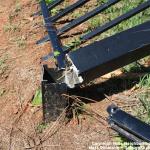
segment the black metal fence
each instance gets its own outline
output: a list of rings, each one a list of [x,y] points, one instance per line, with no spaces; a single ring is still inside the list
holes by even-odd
[[[59,29],[56,28],[55,23],[57,21],[61,18],[67,15],[74,10],[80,7],[90,0],[79,0],[75,3],[67,7],[53,16],[51,14],[51,10],[63,2],[65,0],[55,0],[50,4],[46,4],[46,0],[41,0],[40,3],[41,9],[42,10],[32,15],[37,16],[42,14],[44,18],[45,26],[47,30],[47,35],[36,43],[41,44],[45,42],[50,41],[53,49],[53,52],[42,58],[46,60],[50,57],[54,57],[56,60],[56,68],[48,68],[47,66],[43,66],[42,94],[43,98],[43,103],[44,119],[48,121],[53,120],[61,113],[63,108],[67,105],[67,101],[60,95],[70,91],[80,85],[84,83],[92,80],[100,76],[133,62],[146,56],[150,55],[150,20],[143,23],[132,28],[126,30],[122,32],[95,42],[86,46],[80,48],[74,51],[71,51],[73,47],[66,47],[62,45],[61,39],[61,35],[90,19],[98,14],[103,12],[112,6],[120,2],[122,0],[109,0],[101,5],[98,6],[94,9],[88,12],[84,15],[64,25]],[[134,141],[142,141],[144,140],[149,142],[150,138],[149,134],[150,128],[147,124],[144,124],[130,115],[122,111],[116,107],[111,107],[108,111],[110,115],[109,122],[113,128],[123,135]],[[80,36],[80,41],[78,44],[79,46],[92,38],[105,32],[126,20],[145,10],[150,7],[150,0],[146,0],[148,1],[143,1],[143,3],[123,14],[108,22],[95,28],[91,31],[85,34]],[[142,132],[140,131],[143,127],[144,129]]]

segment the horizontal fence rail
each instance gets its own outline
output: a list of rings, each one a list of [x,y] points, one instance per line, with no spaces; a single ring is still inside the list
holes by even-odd
[[[59,30],[54,27],[54,23],[59,19],[65,16],[72,11],[75,10],[86,3],[91,0],[79,0],[73,4],[72,4],[56,14],[57,15],[52,16],[50,11],[53,7],[54,8],[63,2],[63,0],[57,0],[48,5],[46,4],[45,0],[41,0],[41,5],[45,4],[44,5],[44,6],[45,7],[41,6],[41,11],[44,17],[45,23],[45,25],[47,29],[48,35],[47,35],[42,39],[38,41],[37,40],[37,44],[41,44],[48,41],[51,41],[53,49],[53,53],[50,53],[46,56],[41,59],[46,60],[47,60],[52,57],[55,57],[57,61],[59,68],[65,68],[65,56],[70,50],[74,48],[74,46],[69,47],[64,47],[61,42],[60,39],[61,39],[61,35],[65,34],[65,33],[83,23],[95,16],[99,14],[116,4],[120,2],[122,0],[109,0],[92,10],[88,12],[84,15],[75,19],[66,25],[62,26]],[[128,19],[145,10],[150,7],[150,0],[146,1],[141,4],[118,17],[104,24],[97,27],[90,32],[86,34],[79,37],[80,42],[78,42],[75,46],[79,46],[83,43],[98,35],[99,35],[114,27],[124,21]]]
[[[93,17],[102,12],[111,6],[119,2],[121,0],[111,0],[98,7],[90,12],[86,13],[85,15],[78,18],[74,20],[70,23],[66,25],[59,30],[58,31],[58,36],[62,35],[63,34],[75,27],[88,20]],[[49,41],[49,37],[47,36],[45,37],[36,43],[39,44],[40,44],[44,42]]]
[[[73,11],[79,7],[83,5],[89,1],[90,0],[78,0],[76,3],[69,6],[63,10],[59,12],[59,13],[54,16],[51,17],[51,20],[54,22],[63,17],[69,13]]]
[[[142,4],[130,11],[126,13],[115,19],[104,25],[99,27],[90,33],[86,35],[84,35],[81,39],[86,41],[87,40],[96,36],[104,32],[113,27],[117,25],[123,21],[124,21],[132,17],[146,9],[150,7],[150,1],[148,1]]]

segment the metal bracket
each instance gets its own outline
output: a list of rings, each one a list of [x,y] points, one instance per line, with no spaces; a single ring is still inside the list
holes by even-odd
[[[61,76],[61,72],[53,70],[54,69],[49,69],[45,64],[43,67],[42,75],[43,75],[41,84],[42,88],[42,93],[43,111],[43,117],[45,122],[56,121],[57,119],[64,110],[68,105],[68,100],[61,95],[67,93],[67,87],[65,83],[63,83],[55,82],[58,80],[55,80]]]
[[[143,142],[150,142],[150,125],[147,124],[143,122],[129,114],[121,110],[117,107],[114,105],[112,105],[107,108],[108,114],[109,112],[108,122],[110,125],[112,129],[113,129],[130,140],[134,142],[140,143]]]

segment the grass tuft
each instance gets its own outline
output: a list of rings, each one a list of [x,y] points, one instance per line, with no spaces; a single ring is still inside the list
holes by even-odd
[[[141,78],[139,84],[137,85],[141,88],[150,88],[150,74],[146,74],[145,76]]]

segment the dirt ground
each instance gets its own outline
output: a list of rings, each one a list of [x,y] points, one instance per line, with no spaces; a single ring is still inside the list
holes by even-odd
[[[15,0],[1,0],[0,5],[0,69],[0,139],[0,149],[5,150],[39,149],[48,150],[86,150],[94,143],[104,142],[113,140],[113,132],[108,127],[107,121],[92,119],[94,118],[84,115],[82,115],[80,119],[80,124],[77,124],[76,120],[72,120],[67,124],[63,124],[59,131],[53,135],[53,130],[55,130],[56,124],[54,123],[48,124],[42,133],[37,133],[37,128],[42,121],[42,107],[33,107],[31,102],[36,91],[40,86],[41,76],[41,68],[42,64],[40,58],[50,51],[50,47],[49,43],[38,46],[34,43],[43,36],[45,30],[43,26],[38,26],[42,24],[42,19],[40,18],[33,19],[30,15],[37,10],[37,6],[34,1],[28,0],[22,0],[18,2]],[[131,93],[131,87],[127,90],[123,91],[126,87],[125,83],[121,81],[121,91],[113,92],[118,85],[109,86],[110,90],[105,91],[110,96],[99,99],[99,102],[93,104],[89,104],[91,108],[104,117],[108,116],[105,108],[113,102],[116,102],[121,92],[122,97],[128,98]],[[101,94],[103,91],[100,86],[99,88]],[[111,84],[115,84],[113,80]]]

